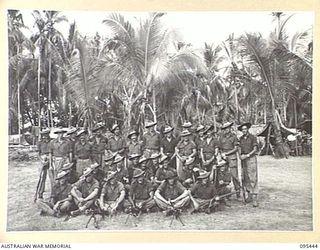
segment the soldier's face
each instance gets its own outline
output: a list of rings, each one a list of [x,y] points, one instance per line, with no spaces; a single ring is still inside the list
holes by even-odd
[[[64,185],[67,181],[67,178],[65,177],[61,178],[59,181],[60,185]]]
[[[117,168],[122,168],[122,161],[121,161],[116,164]]]
[[[172,136],[172,132],[168,132],[166,135],[166,138],[171,138]]]
[[[137,140],[137,135],[135,134],[131,136],[131,138],[132,142],[136,142]]]
[[[112,186],[113,185],[116,183],[116,179],[115,178],[111,178],[113,179],[109,180],[109,182]]]
[[[142,169],[146,169],[147,165],[147,162],[145,161],[140,164],[141,168]]]
[[[133,164],[136,165],[138,164],[139,160],[139,158],[135,158],[133,159],[132,160]]]
[[[174,183],[174,179],[172,178],[170,179],[168,179],[169,186],[170,184],[172,186]]]
[[[152,160],[153,165],[157,165],[158,163],[158,158]]]
[[[86,179],[87,182],[91,182],[93,179],[93,174],[91,174],[87,176]]]
[[[248,133],[248,129],[247,126],[243,126],[241,130],[243,134],[247,134]]]
[[[226,128],[224,131],[225,135],[226,134],[230,133],[230,128]]]
[[[187,136],[186,135],[183,139],[183,140],[185,143],[189,142],[189,137]]]
[[[163,163],[163,167],[166,169],[167,169],[169,165],[169,161],[167,160],[166,159]]]
[[[120,130],[118,126],[114,131],[115,135],[119,135],[120,134]]]
[[[201,179],[201,183],[204,185],[206,185],[208,182],[208,178],[203,178],[205,179]]]

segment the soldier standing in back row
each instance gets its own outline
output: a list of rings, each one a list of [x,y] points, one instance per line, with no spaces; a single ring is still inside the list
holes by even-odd
[[[40,132],[41,136],[41,140],[38,144],[39,160],[40,158],[41,163],[41,167],[39,180],[37,190],[37,197],[35,197],[35,201],[38,198],[42,199],[45,188],[46,178],[47,180],[47,174],[49,167],[49,157],[50,147],[49,149],[50,142],[50,138],[49,133],[50,135],[50,129],[46,129]],[[52,186],[55,183],[51,183]]]
[[[91,145],[91,155],[92,161],[98,163],[102,168],[104,167],[105,147],[106,149],[107,140],[102,134],[102,132],[105,127],[104,125],[100,125],[98,126],[92,130],[93,134],[93,142]]]
[[[249,129],[252,125],[249,123],[244,123],[237,128],[244,134],[240,138],[240,158],[242,162],[242,166],[244,175],[244,183],[245,187],[248,192],[248,197],[247,202],[253,201],[253,206],[256,207],[258,206],[257,198],[258,192],[258,180],[257,159],[256,154],[258,150],[257,138],[253,135],[249,133]]]
[[[227,160],[229,167],[229,169],[234,187],[236,192],[237,192],[237,198],[240,199],[240,184],[238,176],[238,164],[237,155],[238,147],[239,143],[237,137],[234,133],[231,132],[231,128],[233,124],[234,123],[227,122],[221,127],[222,133],[219,139],[219,146],[222,158]]]
[[[156,131],[155,127],[157,123],[158,122],[147,122],[145,126],[145,127],[148,131],[143,135],[144,151],[144,153],[145,157],[149,158],[153,153],[159,153],[160,147],[160,135],[158,131]]]
[[[114,124],[111,129],[110,131],[113,133],[113,136],[108,140],[106,150],[110,153],[117,153],[123,155],[125,150],[126,144],[125,140],[121,134],[120,128],[118,124]]]
[[[49,171],[49,176],[51,180],[51,184],[53,185],[56,174],[61,171],[62,166],[66,163],[72,161],[72,150],[70,146],[70,142],[61,136],[67,131],[63,129],[58,129],[53,133],[58,135],[58,137],[50,142],[49,160],[50,164]],[[53,186],[50,187],[53,188]]]
[[[82,130],[78,132],[78,135],[80,138],[78,142],[76,142],[74,151],[75,155],[75,158],[77,163],[76,167],[76,171],[78,178],[83,174],[84,169],[85,169],[90,166],[91,162],[90,158],[91,154],[91,145],[87,142],[86,137],[86,133],[88,133],[84,130]]]

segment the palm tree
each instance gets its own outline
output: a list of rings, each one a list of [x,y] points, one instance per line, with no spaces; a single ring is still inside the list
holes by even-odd
[[[204,70],[201,58],[193,52],[191,48],[185,47],[173,54],[168,54],[168,47],[171,42],[175,32],[164,27],[161,20],[165,13],[151,13],[147,19],[140,22],[137,28],[135,28],[119,14],[112,14],[102,22],[113,31],[113,37],[108,42],[117,44],[117,48],[113,52],[115,57],[101,55],[101,60],[105,62],[105,72],[111,80],[121,83],[116,91],[126,100],[127,127],[131,125],[132,107],[141,99],[141,111],[143,118],[147,106],[150,110],[152,119],[156,120],[158,111],[156,109],[156,96],[161,93],[156,90],[162,90],[161,86],[174,84],[178,84],[182,82],[182,76],[187,74],[188,70]],[[110,45],[107,41],[106,46]]]
[[[56,29],[55,29],[54,25],[61,22],[67,21],[67,17],[59,15],[61,13],[57,11],[43,11],[44,17],[40,12],[36,10],[33,13],[33,14],[38,32],[33,35],[32,39],[39,49],[38,66],[38,91],[40,91],[40,75],[41,69],[41,60],[46,68],[46,63],[48,63],[48,70],[47,74],[48,80],[48,111],[49,115],[48,120],[48,126],[53,127],[52,106],[52,62],[54,55],[59,55],[59,53],[53,53],[58,52],[55,45],[56,41],[60,39],[64,39],[61,33]],[[39,122],[40,120],[40,112],[41,108],[39,103]],[[39,93],[38,93],[40,98],[40,92]]]

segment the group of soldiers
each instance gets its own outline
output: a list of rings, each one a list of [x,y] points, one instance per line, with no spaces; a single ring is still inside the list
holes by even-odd
[[[230,197],[234,195],[236,199],[245,203],[252,203],[254,207],[258,206],[257,146],[257,138],[249,133],[250,123],[242,124],[236,128],[243,133],[239,140],[233,130],[233,123],[227,122],[218,130],[213,126],[200,125],[195,127],[189,122],[182,123],[182,130],[179,134],[170,125],[165,125],[160,134],[156,128],[158,123],[149,121],[145,126],[145,133],[141,135],[135,130],[130,131],[125,139],[118,124],[114,124],[109,130],[113,136],[105,136],[106,127],[102,124],[95,127],[90,134],[86,129],[71,128],[67,129],[60,128],[54,131],[58,138],[50,140],[50,129],[41,130],[41,140],[38,146],[42,166],[35,196],[35,201],[41,210],[41,214],[47,214],[59,217],[64,214],[75,216],[85,214],[94,207],[99,209],[102,213],[112,215],[122,211],[129,213],[133,209],[148,213],[162,210],[166,215],[170,215],[177,209],[182,211],[190,209],[190,213],[203,212],[210,213],[227,205]],[[43,199],[48,174],[50,182],[50,200]]]

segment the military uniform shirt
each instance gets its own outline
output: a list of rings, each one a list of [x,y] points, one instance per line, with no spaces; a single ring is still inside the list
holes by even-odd
[[[175,152],[175,148],[177,144],[177,142],[176,138],[172,137],[170,141],[166,138],[166,137],[162,139],[160,144],[163,149],[163,153],[165,154],[170,153],[168,154],[173,154]]]
[[[125,148],[126,144],[124,138],[121,137],[121,136],[117,139],[114,138],[116,137],[111,137],[108,141],[107,145],[107,149],[113,152],[115,152],[119,151],[124,148]]]
[[[52,190],[51,198],[53,199],[54,203],[65,199],[68,198],[69,195],[72,188],[72,185],[68,183],[62,186],[58,181],[54,186]]]
[[[99,183],[94,177],[93,179],[90,183],[85,180],[86,179],[81,179],[77,182],[74,184],[77,188],[82,194],[82,197],[85,198],[92,193],[95,189],[99,189]]]
[[[221,135],[219,139],[219,148],[224,152],[232,150],[236,146],[239,144],[238,141],[238,140],[235,134],[230,133],[226,135]]]
[[[143,146],[142,142],[138,142],[135,144],[130,141],[127,145],[128,150],[128,154],[130,155],[134,154],[138,154],[141,155],[143,151]]]
[[[105,137],[97,137],[94,139],[94,143],[91,146],[91,153],[94,154],[104,154],[104,151],[106,147],[106,141],[107,141]]]
[[[158,189],[160,193],[166,200],[173,199],[174,199],[180,196],[186,189],[179,181],[175,181],[175,182],[171,187],[167,181],[163,181],[165,182],[162,182],[158,188]]]
[[[240,142],[241,154],[247,154],[251,152],[254,148],[256,146],[258,146],[257,139],[254,135],[250,134],[249,134],[246,136],[244,135],[240,137]]]
[[[218,146],[218,141],[213,138],[210,139],[209,144],[207,139],[207,137],[202,144],[202,147],[205,158],[206,156],[206,160],[207,160],[212,157],[215,153],[215,150]]]
[[[77,142],[75,145],[75,150],[74,148],[75,155],[77,158],[82,159],[88,159],[90,158],[91,150],[91,145],[88,143],[87,142],[83,144],[81,142]]]
[[[177,146],[177,147],[179,151],[179,155],[182,156],[188,156],[192,154],[194,149],[196,149],[196,146],[194,142],[192,141],[190,141],[186,144],[184,144],[181,140],[178,145]]]
[[[58,140],[59,139],[55,139],[50,142],[50,153],[54,154],[52,155],[58,157],[63,157],[68,156],[69,153],[71,153],[70,143],[66,140],[63,139],[60,143]]]
[[[38,150],[40,155],[45,154],[49,154],[50,150],[50,141],[48,142],[40,141],[38,144]]]
[[[195,198],[204,199],[206,200],[214,198],[217,193],[216,189],[214,185],[215,184],[207,183],[207,185],[204,185],[200,182],[196,182],[192,187],[190,191],[191,191],[191,193]]]
[[[158,132],[152,133],[152,134],[148,132],[145,134],[144,135],[144,141],[145,149],[159,150],[160,146],[160,136]]]
[[[129,194],[133,199],[133,195],[134,196],[136,200],[146,200],[150,198],[150,192],[155,191],[151,182],[145,180],[142,184],[140,184],[136,181],[133,182],[130,188]]]
[[[114,201],[119,197],[121,192],[125,190],[124,186],[121,182],[117,181],[114,186],[109,183],[105,183],[102,189],[101,194],[104,194],[104,200],[107,201]]]
[[[158,181],[162,181],[165,180],[167,171],[171,170],[169,169],[165,170],[164,168],[158,168],[156,172],[155,177],[156,177]]]

